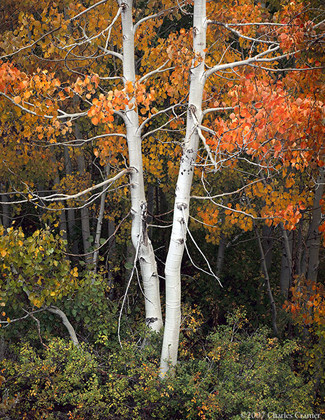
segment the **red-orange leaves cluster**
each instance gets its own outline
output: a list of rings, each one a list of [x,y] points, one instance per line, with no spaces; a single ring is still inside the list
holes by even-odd
[[[2,114],[2,120],[8,120],[8,118],[12,118],[11,122],[17,125],[21,124],[22,128],[18,130],[21,138],[28,139],[35,135],[41,141],[44,137],[50,142],[55,142],[58,135],[64,134],[71,129],[71,122],[67,121],[61,124],[57,118],[59,113],[59,105],[71,97],[71,92],[69,88],[62,88],[59,80],[55,78],[53,73],[49,73],[45,70],[37,69],[32,75],[27,75],[9,63],[4,63],[0,62],[0,93],[7,97],[13,105],[14,113],[6,113]],[[20,139],[18,136],[17,140],[19,143]],[[21,120],[16,120],[18,116]],[[9,102],[6,100],[7,106]]]
[[[307,8],[303,1],[291,1],[281,9],[281,11],[276,14],[276,19],[283,24],[277,31],[281,49],[286,53],[293,50],[297,51],[305,49],[315,41],[316,33],[314,27],[315,23],[309,20],[306,12]]]
[[[97,125],[100,123],[105,123],[109,128],[113,128],[114,114],[119,111],[134,109],[140,109],[142,114],[146,113],[149,109],[151,103],[154,98],[155,94],[154,90],[152,88],[148,93],[144,84],[135,83],[135,86],[132,82],[128,81],[123,90],[114,89],[114,91],[110,91],[106,94],[100,94],[99,97],[92,100],[92,105],[88,111],[87,115],[91,118],[92,124]]]
[[[284,308],[289,311],[296,317],[297,322],[299,322],[301,318],[306,325],[316,324],[320,326],[325,326],[325,288],[323,284],[301,278],[297,278],[294,285],[291,289],[292,295],[291,301],[285,301]]]
[[[253,74],[243,78],[241,85],[235,86],[228,94],[237,105],[228,120],[217,118],[215,122],[217,137],[208,141],[212,147],[231,154],[241,152],[250,155],[261,163],[267,165],[279,158],[282,164],[291,165],[297,169],[303,170],[312,160],[315,165],[322,166],[324,158],[324,151],[322,147],[322,139],[325,133],[325,127],[322,122],[325,116],[325,108],[322,102],[308,97],[300,98],[290,96],[280,81],[275,84],[261,80],[257,80]]]
[[[26,80],[26,75],[18,70],[18,69],[8,62],[4,63],[0,61],[0,92],[7,94],[12,93],[14,86],[18,83],[22,83],[21,88],[24,89]]]

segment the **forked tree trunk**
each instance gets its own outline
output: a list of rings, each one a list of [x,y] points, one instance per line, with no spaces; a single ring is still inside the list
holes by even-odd
[[[201,59],[200,63],[193,63],[191,70],[191,76],[187,117],[186,134],[175,193],[175,199],[172,232],[165,267],[166,289],[166,316],[160,368],[162,378],[166,374],[170,366],[175,366],[177,359],[181,313],[181,264],[184,252],[189,215],[190,194],[196,157],[199,143],[199,134],[196,126],[202,122],[202,103],[204,84],[204,64],[206,40],[206,0],[195,0],[194,6],[193,37],[193,47],[195,55]]]
[[[143,167],[141,143],[141,134],[139,128],[139,121],[138,112],[134,109],[129,109],[124,119],[126,125],[129,156],[129,164],[133,171],[131,174],[131,213],[132,219],[131,236],[133,245],[137,252],[136,252],[140,266],[144,292],[145,296],[145,309],[146,323],[155,331],[159,331],[163,325],[162,320],[159,285],[159,281],[155,257],[152,245],[147,233],[147,205],[144,187]],[[130,81],[135,84],[135,69],[134,28],[132,14],[132,0],[118,1],[122,9],[123,55],[123,74],[125,83]]]

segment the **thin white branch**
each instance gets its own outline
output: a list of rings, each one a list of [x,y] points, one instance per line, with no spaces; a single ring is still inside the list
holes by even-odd
[[[268,54],[273,53],[280,49],[280,48],[281,47],[277,46],[275,48],[271,48],[271,47],[267,50],[253,57],[251,57],[245,60],[237,61],[231,63],[219,64],[206,71],[204,75],[205,80],[207,80],[209,76],[218,71],[224,70],[227,69],[233,69],[233,68],[251,64],[251,63],[265,61],[263,60],[271,61],[275,61],[288,56],[288,54],[286,54],[282,56],[273,57],[268,59],[264,59],[264,60],[261,58]]]
[[[89,7],[85,10],[81,12],[77,15],[69,19],[68,22],[72,21],[78,18],[84,14],[87,13],[94,8],[95,8],[100,5],[105,3],[109,0],[102,0],[97,3],[96,3]]]
[[[148,16],[141,19],[133,26],[133,28],[134,34],[140,25],[148,20],[158,18],[164,14],[167,12],[165,11],[170,11],[174,9],[175,8],[169,8],[171,9],[164,10],[153,15]]]
[[[138,129],[140,133],[141,132],[143,127],[151,120],[157,116],[161,114],[163,114],[171,110],[174,111],[176,107],[181,106],[181,102],[177,104],[176,104],[164,109],[157,112],[158,113],[153,114],[145,120],[142,123]]]
[[[79,147],[86,143],[91,142],[98,139],[109,137],[119,137],[126,138],[126,135],[121,133],[107,133],[101,135],[95,136],[88,139],[81,139],[81,138],[65,141],[67,142],[59,142],[53,143],[50,145],[39,145],[39,147],[48,148],[46,147],[60,146],[64,146],[68,145],[71,147]]]
[[[58,27],[46,33],[39,38],[35,41],[30,44],[20,48],[17,50],[11,53],[0,56],[0,60],[4,59],[5,58],[9,58],[23,51],[31,48],[34,46],[47,36],[60,29],[60,27]]]
[[[123,62],[124,58],[122,54],[119,53],[114,51],[108,50],[106,48],[99,46],[99,49],[102,50],[105,54],[106,55],[110,55],[114,56],[118,58]],[[119,76],[118,78],[120,78]]]
[[[236,213],[242,214],[254,220],[267,220],[272,218],[270,217],[262,217],[254,216],[251,214],[241,210],[235,209],[231,207],[226,206],[216,202],[209,197],[206,199],[210,199],[211,202],[217,206],[222,208],[226,210],[229,210]],[[195,198],[194,196],[193,198]]]
[[[258,23],[238,23],[228,24],[228,26],[267,26],[289,26],[288,24],[284,24],[268,22],[260,22]],[[217,21],[213,20],[207,20],[207,23],[210,24],[216,24],[220,25],[222,22]]]
[[[139,253],[141,242],[141,238],[139,238],[137,245],[132,269],[127,285],[125,293],[123,297],[122,303],[119,315],[118,322],[118,332],[117,330],[118,336],[118,340],[121,347],[122,349],[123,347],[121,341],[120,335],[120,331],[122,314],[126,299],[131,282],[135,271]]]
[[[260,43],[275,44],[279,44],[279,43],[272,41],[267,40],[263,40],[256,38],[249,37],[242,34],[238,31],[232,28],[227,24],[223,23],[220,22],[219,25],[222,26],[236,35],[241,38],[251,41]]]
[[[234,191],[220,194],[215,195],[211,196],[191,196],[191,199],[203,199],[201,200],[211,199],[220,198],[233,195],[239,193],[252,185],[257,184],[255,183],[261,182],[265,180],[265,178],[262,178],[251,182],[240,188]]]
[[[218,107],[216,108],[211,108],[205,109],[202,113],[203,117],[204,116],[209,113],[212,112],[225,111],[229,110],[233,110],[236,108],[234,107]],[[203,130],[203,127],[202,128]]]
[[[158,73],[160,73],[166,71],[175,69],[175,67],[169,67],[164,69],[165,65],[171,60],[167,59],[161,66],[154,70],[148,73],[141,77],[138,81],[139,85],[141,83],[148,78]]]
[[[211,150],[208,144],[207,143],[205,138],[202,133],[200,126],[198,124],[197,129],[197,131],[199,136],[203,143],[207,153],[209,157],[209,158],[215,167],[215,170],[218,171],[219,169],[218,165],[216,161],[212,155]]]
[[[74,329],[67,317],[65,313],[61,310],[55,306],[50,306],[52,307],[48,307],[47,310],[48,311],[57,315],[60,317],[69,334],[72,341],[75,346],[77,347],[79,346],[79,342]]]
[[[35,113],[35,112],[28,109],[17,103],[10,97],[4,93],[2,92],[0,92],[0,95],[4,96],[4,97],[10,101],[16,106],[23,110],[24,111],[29,113],[35,116],[48,118],[51,119],[54,117],[50,116],[46,116]]]
[[[74,199],[79,198],[79,197],[95,190],[103,187],[106,185],[114,182],[126,174],[132,172],[133,168],[128,168],[126,169],[125,169],[115,176],[104,181],[96,185],[82,191],[78,193],[70,195],[62,194],[54,194],[50,196],[44,197],[42,197],[42,200],[51,202],[52,201],[61,201]]]
[[[105,32],[111,31],[111,29],[117,20],[121,13],[122,9],[120,6],[115,16],[110,24],[103,30],[99,33],[89,38],[84,31],[85,40],[78,42],[62,47],[62,50],[66,50],[69,49],[68,54],[72,51],[71,50],[78,46],[80,46],[89,43],[94,40],[105,34]]]
[[[35,116],[44,118],[49,119],[53,119],[54,117],[55,116],[37,114],[37,113],[17,103],[9,96],[2,92],[0,92],[0,95],[4,96],[7,99],[14,105],[21,109],[27,113],[28,113]],[[63,115],[60,115],[55,118],[60,119],[69,119],[76,118],[87,115],[87,111],[79,113],[69,114],[59,109],[57,110]]]
[[[300,71],[312,71],[316,70],[323,69],[325,68],[324,66],[316,67],[297,68],[270,68],[262,66],[258,66],[253,64],[250,64],[250,66],[256,68],[266,70],[266,71],[279,72]]]
[[[185,112],[181,114],[177,117],[175,117],[163,124],[159,127],[148,132],[142,136],[142,139],[146,138],[148,136],[153,134],[158,131],[162,130],[171,123],[171,121],[177,120],[177,119],[185,114],[186,114],[186,110]],[[172,131],[175,132],[175,130]],[[155,115],[157,115],[156,113]]]
[[[216,276],[212,269],[208,260],[196,242],[190,231],[186,222],[186,218],[185,213],[183,208],[182,207],[183,218],[186,230],[186,231],[197,249],[204,259],[208,267],[209,271],[209,272],[200,268],[201,267],[196,266],[190,255],[185,240],[185,248],[190,259],[192,264],[198,269],[203,272],[215,278],[218,282],[221,287],[223,287],[218,276]]]

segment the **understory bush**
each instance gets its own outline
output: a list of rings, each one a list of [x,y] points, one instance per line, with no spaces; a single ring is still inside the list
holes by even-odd
[[[62,339],[53,339],[44,350],[36,350],[27,343],[20,345],[17,355],[3,360],[1,364],[1,394],[0,417],[9,420],[72,419],[133,419],[240,419],[244,413],[313,413],[312,402],[312,383],[305,380],[295,367],[295,361],[299,354],[299,346],[296,341],[281,341],[270,337],[269,331],[263,328],[247,333],[245,317],[241,312],[228,316],[228,325],[219,326],[208,338],[204,344],[205,357],[183,360],[178,363],[174,376],[159,379],[158,357],[160,336],[146,331],[146,338],[136,343],[124,341],[122,349],[110,349],[110,341],[103,336],[98,344],[101,348],[100,354],[92,347],[84,345],[77,347]]]

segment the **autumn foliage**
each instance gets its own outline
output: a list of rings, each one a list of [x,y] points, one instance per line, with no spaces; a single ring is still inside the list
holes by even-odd
[[[204,1],[162,1],[134,2],[45,0],[36,2],[4,0],[0,6],[0,324],[3,335],[0,414],[25,418],[56,418],[55,411],[71,419],[104,418],[235,418],[242,412],[277,411],[310,413],[323,410],[324,365],[314,361],[324,356],[325,295],[324,286],[325,203],[324,11],[320,1],[284,1],[222,0],[206,2],[206,18],[200,27],[194,27],[194,6]],[[179,307],[179,359],[175,376],[160,382],[157,362],[162,336],[148,331],[159,317],[147,317],[147,307],[156,303],[146,294],[155,288],[158,299],[169,294],[162,311],[164,317],[180,304],[177,296],[171,296],[166,279],[175,274],[180,283],[173,290],[182,290],[182,313]],[[56,337],[71,334],[69,324],[82,344],[77,348]],[[59,308],[65,319],[54,318],[53,308]],[[168,253],[168,244],[176,244],[177,252]],[[204,30],[200,51],[195,42]],[[179,258],[179,269],[168,266]],[[33,385],[29,372],[34,371],[37,379]]]

